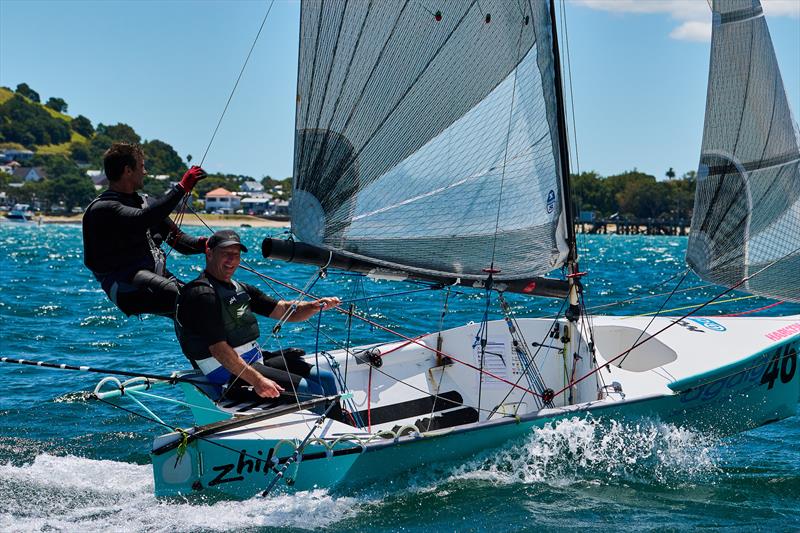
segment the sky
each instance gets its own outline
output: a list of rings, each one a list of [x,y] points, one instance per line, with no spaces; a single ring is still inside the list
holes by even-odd
[[[54,95],[67,101],[70,115],[84,114],[95,124],[128,123],[145,139],[160,139],[172,145],[182,157],[192,154],[194,163],[200,162],[270,2],[264,0],[70,1],[0,0],[0,85],[12,88],[25,81],[45,99]],[[710,12],[706,0],[566,0],[566,32],[570,62],[577,148],[572,150],[573,170],[594,170],[604,176],[636,168],[662,178],[669,167],[679,175],[697,168],[703,126],[710,40]],[[294,115],[299,21],[299,0],[276,0],[203,165],[208,171],[281,178],[292,175]],[[794,117],[800,108],[800,0],[762,0]]]

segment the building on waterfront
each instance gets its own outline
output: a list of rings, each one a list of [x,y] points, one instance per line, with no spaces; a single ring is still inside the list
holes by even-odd
[[[0,163],[7,163],[13,161],[21,162],[25,162],[30,160],[34,157],[34,152],[26,149],[21,150],[13,149],[5,149],[0,151]]]
[[[264,193],[264,186],[260,183],[256,181],[248,181],[241,185],[241,191],[245,193]]]
[[[26,167],[20,166],[13,170],[12,176],[18,180],[20,179],[25,182],[37,182],[47,178],[46,171],[41,167]]]
[[[233,214],[236,210],[240,208],[241,202],[240,197],[224,188],[221,187],[208,192],[205,197],[205,211],[208,213],[220,212],[226,214]]]
[[[289,216],[289,206],[290,202],[287,200],[280,200],[273,203],[273,214],[277,216]]]
[[[108,185],[108,180],[103,170],[87,170],[86,173],[87,176],[92,179],[95,189],[100,189]]]
[[[246,197],[241,199],[241,207],[244,214],[253,215],[257,216],[266,214],[269,210],[271,205],[271,197]]]

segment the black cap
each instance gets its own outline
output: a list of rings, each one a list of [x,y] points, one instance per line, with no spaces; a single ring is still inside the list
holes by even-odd
[[[214,233],[207,241],[208,249],[213,249],[220,246],[225,247],[238,244],[243,252],[248,252],[247,248],[241,242],[239,235],[232,230],[221,230]]]

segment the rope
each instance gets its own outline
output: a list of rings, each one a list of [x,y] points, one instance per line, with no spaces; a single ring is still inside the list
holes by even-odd
[[[500,381],[532,394],[539,396],[537,393],[487,371],[483,370],[452,355],[431,347],[425,344],[418,339],[409,337],[360,315],[353,312],[352,316],[357,319],[396,336],[433,352],[443,357],[447,357],[463,365],[483,373]],[[259,277],[262,277],[300,294],[314,298],[313,294],[306,293],[296,287],[272,277],[258,272]],[[350,311],[335,307],[334,311],[345,314],[350,314]]]
[[[745,277],[710,300],[691,310],[676,320],[673,321],[649,337],[635,344],[630,348],[597,367],[580,378],[571,383],[556,394],[557,395],[587,378],[605,368],[618,359],[627,355],[633,350],[667,330],[706,307],[710,305],[732,291],[745,284],[750,280],[782,261],[800,251],[799,247],[779,258],[765,266],[756,272]]]
[[[536,352],[532,354],[529,363],[532,363],[538,355],[547,339],[557,322],[568,299],[563,299],[561,305],[557,314],[553,317],[553,321],[539,344],[538,344]],[[502,406],[512,393],[513,389],[512,387],[506,394],[502,400],[497,404]],[[526,366],[520,375],[517,379],[517,384],[521,381],[527,370]],[[518,411],[518,407],[513,414],[516,416]],[[521,399],[524,399],[524,393]]]
[[[186,431],[181,428],[142,414],[133,410],[95,396],[98,401],[153,423],[167,428],[183,435],[185,440]],[[246,457],[256,460],[264,460],[264,458],[255,456],[247,453],[243,450],[234,448],[221,443],[215,440],[199,435],[194,434],[193,438],[232,452],[238,455],[241,454]]]
[[[341,304],[350,304],[356,302],[366,301],[374,299],[380,299],[401,296],[421,292],[435,290],[441,290],[443,287],[439,285],[431,285],[423,288],[382,294],[351,299],[342,301]]]
[[[737,313],[717,315],[723,317],[735,317],[749,314],[761,311],[775,307],[784,303],[784,301],[779,301],[774,303],[761,307]]]
[[[636,302],[641,300],[659,297],[668,295],[670,292],[664,292],[655,294],[626,299],[606,304],[599,305],[586,308],[587,311],[596,311],[602,309]],[[689,270],[690,269],[684,269],[684,271],[679,272],[667,279],[649,288],[648,291],[658,289]],[[680,293],[709,288],[718,286],[711,284],[707,284],[693,287],[689,287],[675,292]]]
[[[739,301],[755,298],[761,297],[757,295],[749,295],[745,296],[727,299],[707,304],[710,305],[719,305]],[[681,311],[693,308],[695,305],[690,305],[688,306],[684,306],[663,311],[663,313],[670,313],[676,311]],[[633,318],[649,316],[660,313],[662,311],[654,311],[656,312],[651,312],[634,315],[624,318]]]
[[[271,0],[270,4],[261,22],[260,26],[238,75],[214,130],[201,159],[199,166],[203,165],[207,155],[214,141],[221,124],[234,95],[257,42],[260,36],[269,15],[274,4],[275,0]],[[186,192],[181,203],[181,207],[175,218],[176,226],[180,229],[183,222],[187,206],[193,211],[189,205],[188,200],[192,193]]]
[[[429,390],[423,389],[394,376],[376,367],[372,367],[373,370],[396,382],[423,394],[427,395],[431,395]],[[468,405],[463,402],[459,402],[439,395],[432,395],[436,401],[440,400],[449,403],[455,406],[464,406],[473,408],[477,410],[491,414],[494,412],[493,410],[480,408],[474,406]],[[333,344],[341,346],[340,342],[323,332],[322,335],[326,337]],[[524,391],[525,389],[521,387],[517,387]]]

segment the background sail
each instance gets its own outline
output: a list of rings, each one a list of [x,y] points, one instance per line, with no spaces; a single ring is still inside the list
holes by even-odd
[[[563,221],[550,17],[547,1],[521,2],[502,0],[410,1],[390,0],[373,1],[317,0],[302,3],[292,215],[292,232],[302,241],[400,270],[484,279],[493,257],[498,279],[516,279],[543,274],[562,265],[568,251]]]
[[[767,26],[758,0],[718,0],[713,2],[713,30],[705,125],[690,238],[687,253],[687,262],[703,279],[729,287],[777,260],[775,264],[741,287],[752,293],[779,299],[800,301],[800,151],[797,126],[792,117]]]

